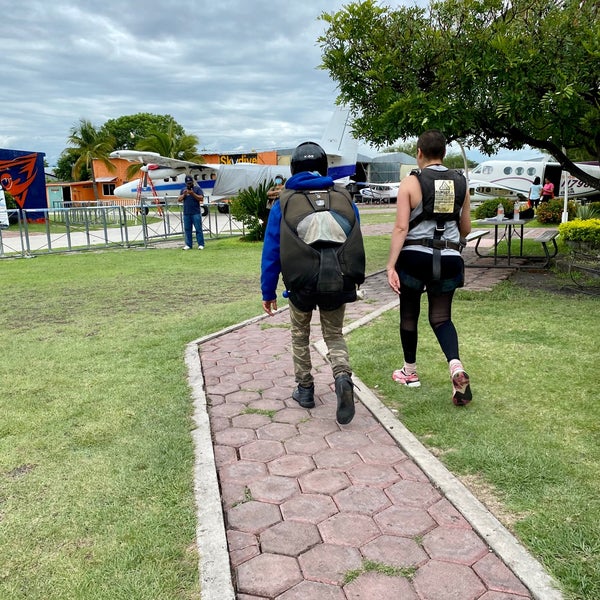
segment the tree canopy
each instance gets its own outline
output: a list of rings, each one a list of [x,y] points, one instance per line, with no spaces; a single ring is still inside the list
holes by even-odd
[[[183,127],[170,115],[158,115],[150,113],[138,113],[134,115],[123,116],[113,119],[108,119],[101,128],[101,131],[111,135],[114,139],[115,146],[114,149],[139,149],[138,144],[154,132],[160,132],[167,133],[170,129],[173,136],[181,136],[185,134]]]
[[[573,157],[600,160],[600,7],[597,0],[443,0],[431,3],[429,8],[380,6],[376,0],[348,4],[343,10],[320,16],[329,25],[319,40],[322,51],[322,66],[339,86],[339,101],[349,106],[354,118],[353,126],[357,135],[376,145],[391,144],[397,140],[419,135],[424,129],[437,128],[444,132],[449,141],[456,140],[490,155],[500,148],[516,150],[528,145],[549,153],[567,170],[583,181],[600,189],[600,180],[587,174],[573,164]]]

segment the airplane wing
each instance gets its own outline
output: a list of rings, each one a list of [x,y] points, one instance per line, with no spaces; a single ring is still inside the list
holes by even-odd
[[[117,150],[110,153],[110,158],[120,158],[134,162],[140,162],[144,164],[153,164],[166,168],[183,170],[197,168],[205,168],[218,170],[220,165],[216,164],[198,163],[165,157],[156,152],[132,150]]]

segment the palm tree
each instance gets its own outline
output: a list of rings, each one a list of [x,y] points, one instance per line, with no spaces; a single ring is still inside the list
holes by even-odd
[[[68,141],[72,154],[77,157],[72,170],[73,178],[77,180],[81,172],[84,167],[91,172],[94,194],[97,203],[99,199],[98,193],[93,165],[93,159],[101,160],[103,163],[111,172],[115,170],[115,167],[110,160],[109,155],[114,148],[114,141],[112,137],[102,133],[88,120],[84,119],[80,119],[78,126],[74,126],[71,130]]]
[[[199,163],[203,163],[203,157],[199,155],[197,150],[198,140],[197,136],[189,134],[179,134],[174,131],[174,126],[171,122],[167,131],[154,130],[149,133],[147,137],[141,140],[136,146],[136,150],[155,152],[165,157]],[[128,168],[127,173],[128,180],[133,178],[143,165],[139,164],[133,164]]]

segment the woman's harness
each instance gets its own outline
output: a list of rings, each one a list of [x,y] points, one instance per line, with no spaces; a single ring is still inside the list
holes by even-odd
[[[423,221],[435,221],[435,229],[432,238],[405,239],[404,246],[419,245],[433,249],[432,275],[434,280],[439,280],[441,276],[441,249],[452,249],[460,252],[466,246],[461,240],[457,241],[442,239],[447,223],[453,221],[458,225],[460,220],[460,215],[466,194],[466,180],[464,176],[455,170],[447,170],[441,171],[430,169],[414,170],[409,174],[417,176],[422,192],[422,212],[411,219],[409,223],[409,231]]]

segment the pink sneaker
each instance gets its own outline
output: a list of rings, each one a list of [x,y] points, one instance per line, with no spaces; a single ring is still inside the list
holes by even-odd
[[[466,406],[472,399],[472,393],[470,387],[470,382],[468,374],[464,370],[458,369],[452,375],[453,390],[454,389],[452,400],[456,406]]]
[[[420,381],[416,373],[412,374],[406,374],[403,369],[399,369],[394,371],[392,375],[392,379],[397,382],[401,384],[405,385],[409,387],[420,387]]]

